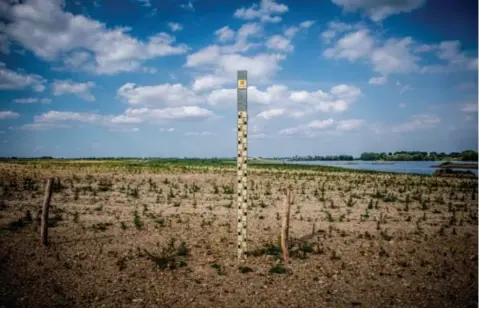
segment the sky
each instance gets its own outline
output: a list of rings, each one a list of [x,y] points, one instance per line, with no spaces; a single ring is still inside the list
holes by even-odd
[[[477,1],[463,0],[287,0],[231,1],[209,0],[119,0],[73,1],[51,0],[0,0],[0,156],[36,157],[41,156],[68,157],[120,156],[125,157],[230,157],[236,156],[237,100],[237,70],[248,70],[248,155],[254,157],[348,154],[358,156],[363,152],[389,152],[408,150],[447,152],[478,148],[478,116]]]

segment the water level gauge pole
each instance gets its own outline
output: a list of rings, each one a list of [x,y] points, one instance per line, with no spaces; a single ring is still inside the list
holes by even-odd
[[[244,259],[247,251],[247,216],[248,194],[247,169],[247,122],[248,118],[247,111],[247,71],[242,70],[237,72],[237,111],[238,115],[237,120],[237,198],[238,220],[238,258],[240,261]]]

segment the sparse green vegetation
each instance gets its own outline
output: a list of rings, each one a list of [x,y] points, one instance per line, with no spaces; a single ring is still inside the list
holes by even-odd
[[[0,218],[2,243],[7,244],[7,257],[2,259],[5,250],[0,249],[0,264],[5,266],[29,265],[25,269],[48,267],[88,278],[93,275],[108,288],[128,282],[138,296],[123,299],[123,294],[131,296],[130,292],[117,289],[117,301],[138,306],[175,305],[188,307],[195,305],[195,297],[209,296],[202,299],[204,305],[218,304],[229,305],[223,301],[244,287],[230,284],[239,276],[254,285],[255,297],[260,305],[273,289],[283,292],[285,287],[277,284],[285,273],[291,282],[289,296],[293,303],[282,297],[282,303],[271,301],[275,306],[292,306],[319,305],[308,300],[312,286],[324,287],[320,293],[321,305],[370,304],[367,297],[339,304],[330,288],[341,290],[344,284],[349,285],[345,292],[378,284],[387,279],[392,286],[402,287],[405,281],[413,291],[427,280],[431,288],[425,294],[439,303],[445,296],[437,292],[452,282],[466,295],[477,277],[477,180],[342,170],[338,168],[250,163],[248,173],[248,246],[247,259],[238,265],[236,235],[238,197],[235,162],[212,160],[106,160],[102,161],[32,160],[27,163],[0,163]],[[39,217],[43,196],[45,175],[54,175],[57,188],[52,199],[49,217],[51,245],[41,251],[38,243]],[[286,188],[290,189],[295,198],[291,208],[290,231],[288,241],[289,263],[285,264],[279,240]],[[70,292],[80,305],[110,305],[108,295],[93,288],[90,303],[86,304],[86,297],[74,289]],[[396,300],[403,294],[383,289],[373,305],[390,306],[389,298]],[[154,292],[151,284],[159,280],[168,287]],[[179,295],[180,291],[193,295],[173,301],[168,295]],[[69,287],[74,286],[74,281],[65,276],[59,281]],[[306,291],[301,298],[295,298],[299,286]],[[18,281],[27,273],[18,268]],[[401,305],[409,306],[408,298],[401,298]],[[35,277],[23,281],[39,284]],[[52,279],[58,279],[56,272],[51,272]],[[356,297],[365,291],[354,290]],[[458,299],[447,304],[460,304]],[[62,300],[60,292],[56,299]]]
[[[286,268],[281,264],[277,264],[279,265],[275,265],[270,268],[269,271],[270,274],[285,274],[286,272]]]
[[[133,222],[134,224],[137,229],[141,229],[143,226],[144,225],[137,211],[136,210],[134,211],[134,215]]]

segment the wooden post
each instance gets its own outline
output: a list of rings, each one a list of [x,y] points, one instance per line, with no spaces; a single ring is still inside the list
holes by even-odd
[[[47,181],[45,191],[44,201],[42,209],[41,222],[41,241],[43,245],[47,245],[48,243],[48,215],[50,204],[52,192],[52,188],[53,178],[49,178]]]
[[[288,263],[289,259],[288,243],[289,227],[290,212],[292,201],[292,194],[289,188],[288,188],[286,192],[286,197],[284,205],[284,209],[282,225],[281,240],[281,245],[283,254],[284,264]]]

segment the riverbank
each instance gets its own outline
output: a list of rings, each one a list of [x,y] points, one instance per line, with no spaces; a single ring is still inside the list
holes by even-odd
[[[250,253],[246,262],[238,266],[236,256],[237,249],[236,172],[235,165],[140,165],[86,164],[82,163],[56,164],[0,164],[0,268],[0,305],[7,307],[349,307],[477,307],[477,180],[443,179],[410,175],[356,172],[326,167],[279,165],[275,168],[256,165],[249,170],[248,247]],[[45,177],[55,177],[49,233],[50,247],[40,246],[36,214],[42,204]],[[294,197],[290,224],[291,262],[284,265],[278,246],[285,187],[291,187]]]
[[[441,168],[460,169],[478,169],[478,164],[468,163],[460,163],[448,162],[444,162],[443,164],[431,166],[433,168]]]

